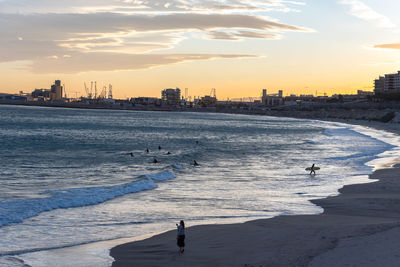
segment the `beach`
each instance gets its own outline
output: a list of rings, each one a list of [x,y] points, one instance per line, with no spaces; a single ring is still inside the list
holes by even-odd
[[[224,265],[255,266],[304,264],[312,259],[321,261],[324,250],[330,258],[333,251],[349,251],[359,239],[341,239],[348,236],[368,238],[361,242],[371,243],[369,234],[395,226],[393,215],[374,214],[369,222],[359,215],[360,222],[349,216],[368,210],[369,206],[352,201],[355,211],[349,210],[340,214],[326,203],[319,203],[317,199],[338,196],[338,190],[346,185],[367,183],[373,170],[390,167],[399,155],[399,137],[393,133],[398,125],[364,121],[324,121],[238,114],[111,111],[11,106],[0,106],[1,120],[4,127],[0,130],[3,162],[0,173],[3,178],[0,227],[1,241],[0,266],[72,266],[112,266],[114,256],[116,266],[128,260],[127,266],[159,266]],[[182,255],[177,253],[175,224],[184,219],[187,227],[186,252]],[[314,177],[303,169],[314,164],[321,168]],[[349,225],[368,225],[369,229],[350,228]],[[346,207],[347,196],[339,205]],[[313,214],[321,214],[325,210],[326,214],[321,217]],[[193,159],[201,165],[193,166]],[[355,125],[364,123],[368,128]],[[154,158],[159,160],[158,164],[153,163]],[[376,238],[386,238],[385,234]],[[139,262],[129,262],[132,258]]]
[[[324,209],[323,214],[313,215],[279,216],[269,219],[260,219],[237,224],[190,226],[186,229],[186,245],[184,254],[180,254],[176,245],[176,229],[141,241],[124,244],[111,249],[110,254],[115,260],[112,266],[116,267],[121,266],[394,266],[399,262],[400,256],[399,245],[400,227],[400,183],[399,179],[400,166],[396,165],[389,168],[376,170],[370,177],[371,182],[365,184],[347,185],[339,190],[340,195],[311,201]],[[358,124],[399,134],[399,124],[370,123],[361,120]]]

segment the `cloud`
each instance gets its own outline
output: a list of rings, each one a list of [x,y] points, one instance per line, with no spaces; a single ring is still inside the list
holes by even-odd
[[[149,68],[159,66],[175,64],[189,61],[217,59],[233,59],[255,57],[252,55],[234,55],[222,54],[218,55],[214,54],[136,54],[105,53],[82,53],[84,54],[74,55],[62,58],[54,56],[50,58],[37,60],[33,61],[31,68],[35,73],[78,73],[91,71],[130,70]]]
[[[354,16],[360,19],[374,23],[377,27],[384,28],[393,28],[397,26],[393,23],[392,23],[390,19],[382,14],[379,13],[361,1],[359,0],[340,0],[340,3],[349,7],[349,13]]]
[[[375,45],[374,48],[392,49],[400,50],[400,43],[393,43],[391,44],[385,44]]]
[[[225,40],[240,40],[244,38],[249,38],[270,39],[278,39],[279,35],[275,34],[259,32],[247,31],[242,30],[240,31],[233,31],[235,32],[227,31],[212,31],[208,33],[208,37],[212,39]]]
[[[70,52],[101,52],[141,53],[170,48],[184,39],[183,34],[190,31],[198,31],[209,32],[215,29],[247,29],[262,31],[257,33],[246,30],[240,30],[230,35],[240,38],[274,38],[274,34],[266,33],[270,31],[307,31],[307,29],[270,20],[263,17],[237,14],[180,14],[158,15],[132,15],[109,13],[96,13],[92,14],[0,14],[0,34],[3,38],[0,42],[0,61],[29,60],[56,55],[61,56]]]
[[[0,2],[0,9],[4,13],[82,13],[105,12],[137,13],[140,12],[175,12],[179,11],[190,12],[203,12],[234,11],[285,11],[297,11],[294,7],[306,4],[301,1],[269,0],[265,0],[261,1],[257,0],[252,1],[250,0],[175,0],[166,1],[162,0],[98,0],[94,1],[72,0],[17,0],[4,0]]]
[[[208,43],[213,41],[209,39],[242,40],[249,38],[266,39],[277,39],[285,32],[306,32],[311,30],[306,28],[281,22],[264,15],[269,10],[290,9],[294,6],[301,6],[305,3],[299,1],[267,0],[262,1],[252,0],[172,0],[168,1],[154,0],[100,0],[96,1],[74,0],[4,0],[0,2],[0,62],[30,60],[32,70],[42,72],[55,70],[48,66],[57,62],[58,70],[72,72],[74,67],[77,72],[97,70],[135,69],[184,62],[190,60],[204,60],[228,57],[236,59],[235,55],[207,54],[201,57],[199,51],[189,51],[187,55],[181,55],[171,58],[165,50],[172,49],[185,39],[208,36]],[[113,62],[118,59],[125,64],[101,64],[101,68],[87,62],[90,58],[92,62]],[[140,62],[137,64],[125,62],[124,57]],[[190,32],[201,33],[191,35]],[[237,59],[244,56],[238,54]],[[168,53],[178,55],[172,51]]]
[[[267,18],[253,15],[231,14],[184,14],[180,13],[165,15],[128,15],[112,13],[94,13],[92,14],[31,14],[27,15],[13,14],[1,14],[0,21],[6,25],[0,28],[1,33],[9,35],[17,32],[22,32],[32,38],[36,36],[47,38],[51,37],[57,39],[66,34],[70,36],[75,34],[92,33],[105,33],[130,32],[134,31],[139,32],[185,30],[206,30],[220,28],[245,28],[263,30],[298,31],[307,31],[306,28],[296,26],[277,22]]]

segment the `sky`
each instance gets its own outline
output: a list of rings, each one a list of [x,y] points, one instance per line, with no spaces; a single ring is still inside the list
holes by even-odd
[[[163,0],[0,0],[0,93],[30,92],[37,88],[49,88],[56,78],[61,80],[69,97],[85,95],[84,83],[89,85],[91,81],[97,81],[98,88],[112,84],[114,98],[124,98],[144,96],[160,97],[162,89],[177,87],[194,97],[208,95],[215,87],[218,99],[226,99],[260,96],[264,88],[271,94],[283,89],[284,95],[295,94],[350,94],[360,90],[372,90],[374,79],[386,73],[394,73],[400,70],[400,17],[397,13],[400,9],[400,1],[394,0]]]

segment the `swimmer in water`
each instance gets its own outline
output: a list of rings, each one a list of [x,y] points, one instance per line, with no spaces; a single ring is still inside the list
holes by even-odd
[[[195,166],[199,166],[199,165],[195,159],[193,162],[194,167]]]
[[[133,152],[131,152],[128,154],[132,157],[134,157]]]
[[[172,153],[168,151],[166,154],[169,155]]]
[[[153,163],[158,163],[158,161],[155,157],[153,160]]]

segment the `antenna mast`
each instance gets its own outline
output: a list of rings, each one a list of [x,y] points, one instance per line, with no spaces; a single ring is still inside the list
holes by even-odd
[[[109,85],[108,98],[111,99],[113,98],[112,87],[112,86],[110,83]]]
[[[90,94],[90,99],[92,99],[93,95],[93,81],[91,81]]]
[[[95,88],[94,86],[95,92],[95,97],[93,98],[97,99],[97,83],[95,80],[94,84]]]

